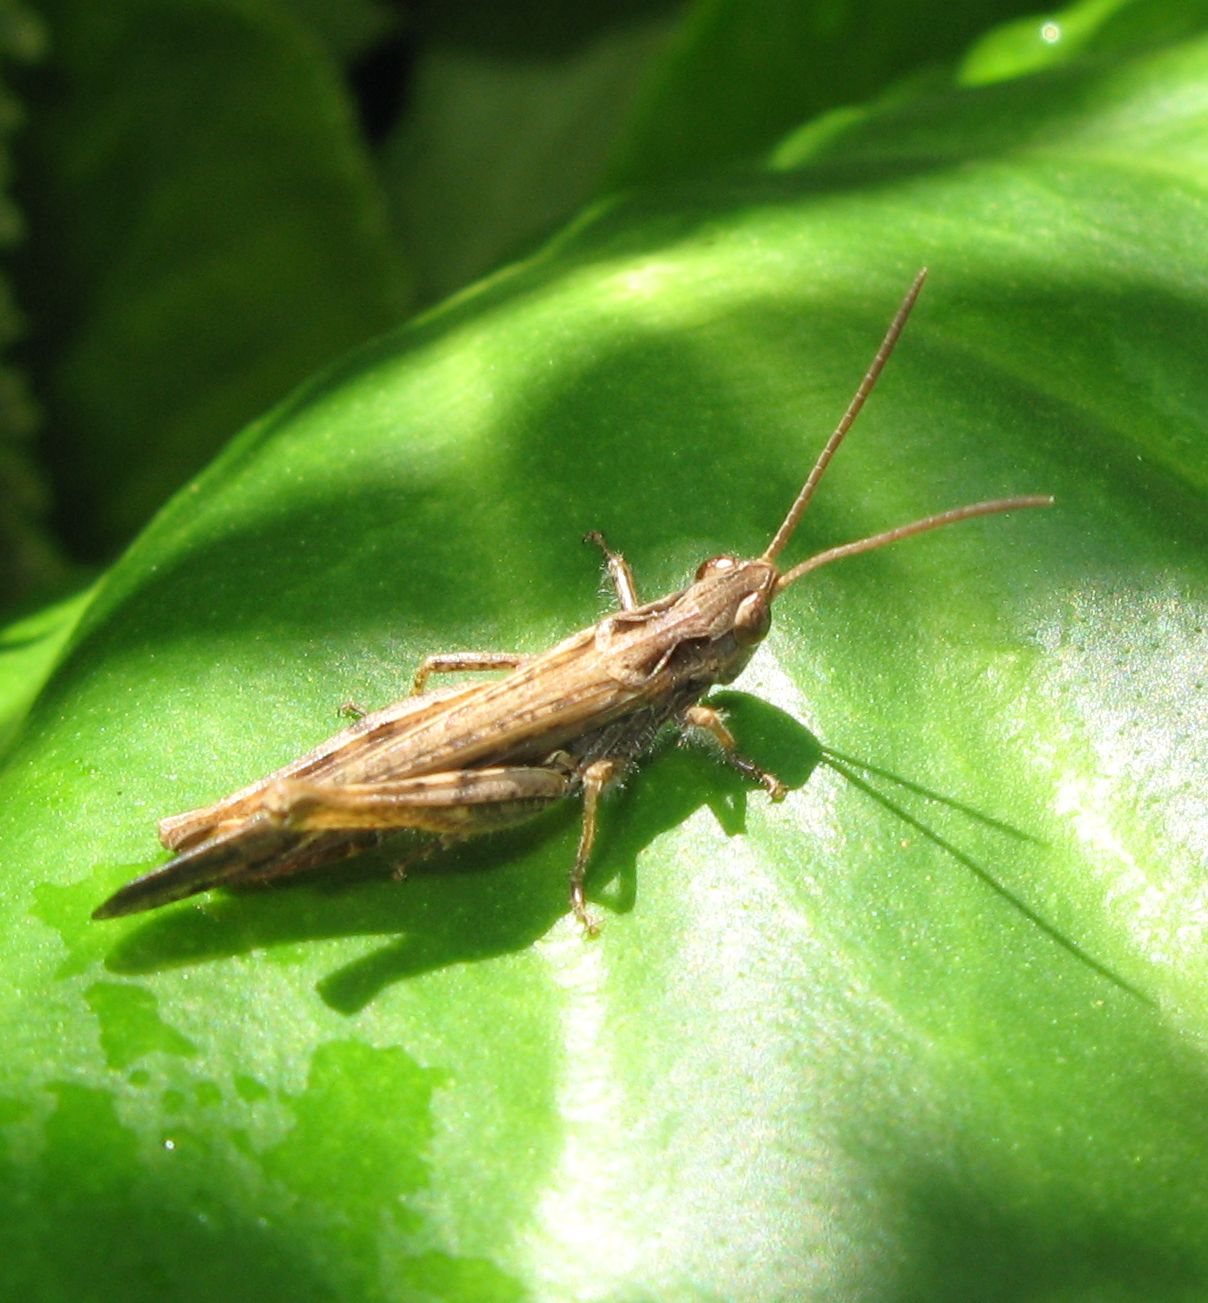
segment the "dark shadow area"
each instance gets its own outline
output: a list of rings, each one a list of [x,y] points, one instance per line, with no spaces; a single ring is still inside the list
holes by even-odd
[[[150,916],[116,945],[105,962],[108,971],[130,975],[202,963],[260,949],[345,936],[398,936],[386,946],[334,972],[319,985],[323,1000],[342,1013],[356,1013],[392,983],[441,967],[526,949],[568,913],[568,883],[579,826],[579,803],[568,801],[517,830],[476,839],[409,868],[405,883],[388,880],[389,852],[377,852],[307,875],[307,881],[209,897],[202,908],[187,904]],[[649,843],[707,804],[728,836],[742,835],[750,784],[699,749],[665,745],[656,760],[606,803],[588,884],[589,898],[620,914],[633,908],[637,897],[637,859]],[[730,692],[722,700],[734,729],[749,748],[794,788],[805,784],[820,754],[816,739],[791,717],[754,698]]]
[[[901,1200],[909,1234],[896,1289],[887,1286],[883,1303],[968,1303],[1013,1303],[1044,1298],[1143,1300],[1203,1298],[1208,1290],[1203,1264],[1163,1223],[1160,1204],[1140,1203],[1129,1212],[1109,1208],[1118,1201],[1120,1191],[1110,1191],[1099,1207],[1075,1175],[1064,1190],[1047,1196],[1034,1189],[1030,1206],[1012,1206],[1008,1190],[998,1191],[983,1182],[965,1184],[929,1156],[916,1155],[916,1163],[904,1176],[893,1197]],[[907,1141],[901,1156],[911,1152]]]

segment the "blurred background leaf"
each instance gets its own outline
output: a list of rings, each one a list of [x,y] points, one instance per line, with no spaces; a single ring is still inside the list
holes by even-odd
[[[21,301],[32,321],[29,370],[45,412],[45,447],[56,493],[56,523],[76,556],[103,558],[121,543],[238,428],[324,361],[397,319],[406,301],[401,258],[387,240],[384,209],[346,92],[322,47],[285,7],[257,0],[89,3],[53,0],[41,7],[53,46],[27,87],[29,123],[22,136],[19,195],[30,224],[24,255],[16,270]]]
[[[0,347],[7,361],[0,370],[0,500],[5,504],[0,519],[0,609],[15,596],[54,586],[63,577],[63,557],[42,520],[48,505],[45,475],[29,447],[37,418],[24,375],[9,357],[14,340],[21,334],[21,318],[7,279],[0,286]],[[11,86],[12,70],[42,57],[45,39],[42,26],[27,8],[8,0],[0,9],[0,247],[10,251],[20,235],[21,219],[10,194],[13,174],[12,139],[21,118],[21,108]]]

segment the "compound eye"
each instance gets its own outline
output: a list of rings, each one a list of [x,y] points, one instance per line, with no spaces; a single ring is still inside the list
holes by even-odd
[[[698,568],[695,578],[699,581],[716,574],[726,573],[735,569],[738,564],[737,559],[731,556],[723,555],[705,560]]]
[[[769,631],[771,622],[771,605],[762,593],[752,593],[744,597],[736,609],[734,621],[734,637],[741,646],[751,646],[762,641]]]

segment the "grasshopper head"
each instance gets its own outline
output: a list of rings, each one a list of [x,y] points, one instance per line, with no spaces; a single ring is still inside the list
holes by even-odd
[[[699,566],[695,576],[695,583],[708,585],[727,598],[728,622],[739,647],[753,647],[763,640],[770,628],[772,599],[775,594],[778,573],[775,567],[762,560],[745,560],[729,555],[720,555],[707,560]]]
[[[770,629],[771,606],[779,576],[776,566],[761,559],[742,559],[728,554],[709,558],[699,566],[692,585],[685,593],[682,609],[693,611],[693,623],[708,645],[713,680],[719,682],[730,682],[739,674]]]

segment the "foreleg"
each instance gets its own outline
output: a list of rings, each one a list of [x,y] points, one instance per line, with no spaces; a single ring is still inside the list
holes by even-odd
[[[621,610],[626,611],[632,610],[640,604],[637,597],[634,576],[628,563],[622,555],[612,550],[600,532],[592,531],[584,536],[584,541],[592,543],[599,547],[604,554],[608,575],[613,587]]]

